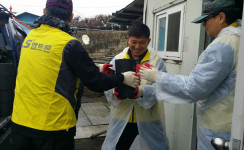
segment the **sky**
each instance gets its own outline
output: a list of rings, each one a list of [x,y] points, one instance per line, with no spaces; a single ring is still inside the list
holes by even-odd
[[[111,15],[117,11],[123,8],[132,2],[134,0],[72,0],[73,2],[73,12],[75,16],[79,16],[83,18],[91,18],[96,16],[97,15],[102,14],[107,15]],[[16,12],[16,15],[20,14],[24,12],[28,12],[39,16],[43,15],[43,8],[45,8],[46,0],[0,0],[0,3],[8,9],[11,4],[13,12]]]

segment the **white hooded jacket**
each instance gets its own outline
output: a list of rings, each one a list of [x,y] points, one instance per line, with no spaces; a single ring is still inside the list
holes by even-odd
[[[136,121],[138,128],[140,143],[140,150],[156,150],[160,149],[164,150],[168,150],[168,144],[166,135],[165,130],[165,125],[164,106],[163,102],[157,102],[156,97],[155,89],[155,84],[151,84],[151,83],[145,80],[141,80],[141,85],[147,85],[149,90],[147,94],[143,94],[143,96],[136,99],[128,99],[118,100],[114,97],[113,93],[113,89],[105,92],[106,97],[109,102],[111,102],[111,117],[108,129],[106,138],[102,146],[102,150],[115,150],[118,141],[124,129],[130,118],[133,108],[135,109]],[[161,71],[166,71],[163,60],[153,53],[148,51],[141,62],[141,65],[146,62],[151,64],[157,67]],[[122,53],[118,54],[110,63],[115,67],[115,59],[128,59],[128,53],[127,55],[128,48],[125,48]]]
[[[179,75],[175,75],[163,72],[160,72],[157,77],[156,86],[156,95],[158,101],[165,101],[169,103],[179,104],[180,103],[190,103],[197,102],[198,140],[198,150],[214,150],[210,143],[210,140],[217,137],[222,137],[229,141],[232,121],[233,106],[235,89],[236,71],[240,39],[240,26],[238,27],[228,26],[221,31],[216,38],[206,49],[200,56],[198,62],[195,67],[188,76]]]

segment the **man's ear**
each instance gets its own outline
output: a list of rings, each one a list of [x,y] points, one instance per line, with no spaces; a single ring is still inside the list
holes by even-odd
[[[220,23],[222,23],[220,24],[227,23],[226,18],[226,17],[225,13],[222,12],[220,13],[219,14]]]
[[[127,41],[127,45],[129,42],[129,36],[126,36]]]
[[[129,41],[129,36],[126,36],[127,42]]]
[[[150,43],[151,39],[150,37],[148,40],[148,45]]]
[[[68,25],[73,19],[74,15],[72,12],[71,18],[70,16],[69,20],[67,20]]]
[[[43,14],[46,15],[46,8],[43,9]]]

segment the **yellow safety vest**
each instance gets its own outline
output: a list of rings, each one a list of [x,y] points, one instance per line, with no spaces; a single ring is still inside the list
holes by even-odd
[[[136,116],[136,112],[134,108],[133,109],[131,113],[130,117],[128,121],[130,123],[136,123],[137,121]],[[149,61],[150,59],[150,53],[148,50],[146,54],[144,57],[141,61],[140,64],[143,65],[144,63]],[[154,57],[154,61],[152,61],[153,63],[152,65],[156,66],[157,62],[159,58],[160,57]],[[130,57],[127,52],[123,57],[123,59],[130,59]],[[148,81],[144,80],[141,80],[141,84],[144,85],[148,84]],[[115,58],[118,59],[122,56],[119,55]]]
[[[76,119],[74,109],[68,99],[61,94],[55,91],[60,73],[60,69],[63,61],[63,51],[67,43],[71,40],[75,40],[75,38],[58,28],[52,27],[48,25],[42,24],[39,28],[33,29],[28,35],[22,45],[21,54],[18,69],[15,92],[15,96],[12,117],[12,121],[17,124],[31,128],[46,131],[53,131],[64,130],[76,126]],[[78,88],[79,83],[78,79],[74,79],[75,88]],[[75,96],[73,96],[75,103],[76,103]],[[76,95],[74,90],[73,95]]]

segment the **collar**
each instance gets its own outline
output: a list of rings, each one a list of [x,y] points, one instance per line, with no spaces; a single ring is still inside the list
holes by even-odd
[[[227,27],[222,29],[218,35],[217,37],[224,35],[228,35],[235,34],[239,36],[240,36],[241,32],[241,20],[238,19],[238,20]]]
[[[150,53],[147,49],[147,51],[141,55],[139,59],[140,61],[140,63],[147,61],[151,60],[150,59]],[[131,50],[129,48],[128,50],[123,58],[124,59],[131,59],[132,58],[131,54]]]
[[[236,22],[233,23],[228,26],[238,27],[238,23]]]
[[[46,15],[44,15],[38,18],[34,21],[34,28],[36,28],[40,27],[41,24],[47,24],[47,25],[61,29],[61,30],[70,34],[71,34],[71,30],[69,26],[62,20],[58,18],[56,18],[52,16]]]

